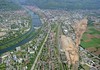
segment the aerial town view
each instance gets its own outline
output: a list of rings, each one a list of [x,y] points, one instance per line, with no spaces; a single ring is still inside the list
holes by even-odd
[[[100,0],[0,0],[0,70],[100,70]]]

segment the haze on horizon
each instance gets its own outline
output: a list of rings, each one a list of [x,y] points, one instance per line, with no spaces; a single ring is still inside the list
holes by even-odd
[[[35,5],[39,7],[39,8],[48,9],[69,9],[73,10],[74,9],[100,9],[100,5],[99,7],[100,3],[100,0],[12,0],[15,2],[19,2],[18,1],[22,4],[27,5]]]

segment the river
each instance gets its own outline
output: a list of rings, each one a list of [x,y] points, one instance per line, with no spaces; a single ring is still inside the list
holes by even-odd
[[[25,11],[29,11],[27,12],[31,15],[32,21],[32,25],[29,31],[24,34],[18,38],[18,39],[28,34],[28,35],[34,31],[35,31],[34,27],[37,27],[42,25],[41,20],[40,22],[40,17],[32,11],[27,9],[28,8],[24,8],[27,10]],[[24,39],[16,44],[1,50],[0,49],[0,54],[2,54],[8,51],[13,50],[17,47],[22,45],[28,42],[34,38],[35,38],[36,34],[32,35]],[[6,43],[9,43],[13,41],[13,40],[9,42]]]

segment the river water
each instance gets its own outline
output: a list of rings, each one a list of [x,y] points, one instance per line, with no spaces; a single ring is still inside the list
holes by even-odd
[[[23,35],[29,34],[34,31],[35,31],[34,27],[38,27],[42,25],[41,20],[40,22],[40,17],[32,11],[27,9],[28,13],[31,15],[32,21],[32,25],[29,31],[21,36],[19,37],[25,36]],[[26,38],[18,43],[7,48],[0,50],[0,54],[4,53],[8,51],[13,50],[17,47],[22,45],[28,42],[34,38],[36,36],[34,35],[32,36],[31,36],[27,38]]]

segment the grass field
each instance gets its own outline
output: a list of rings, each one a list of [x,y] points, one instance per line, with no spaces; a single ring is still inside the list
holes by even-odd
[[[88,26],[86,31],[83,35],[81,41],[82,39],[81,44],[83,47],[84,48],[96,47],[100,48],[100,31],[95,28],[94,26]]]
[[[92,25],[88,25],[86,32],[83,34],[81,41],[81,46],[90,52],[98,56],[100,55],[100,28],[95,27],[97,26]]]

